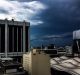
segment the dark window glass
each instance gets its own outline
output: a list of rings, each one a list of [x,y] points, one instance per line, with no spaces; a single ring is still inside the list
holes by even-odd
[[[12,41],[13,41],[12,38],[13,40],[12,34],[13,36],[12,30],[12,26],[9,26],[9,52],[12,52],[12,44],[13,46]]]
[[[15,25],[14,30],[14,52],[17,52],[17,27]]]
[[[21,27],[18,27],[18,51],[21,52]]]
[[[28,27],[26,25],[26,53],[28,50]]]
[[[5,26],[1,26],[1,52],[5,52]]]

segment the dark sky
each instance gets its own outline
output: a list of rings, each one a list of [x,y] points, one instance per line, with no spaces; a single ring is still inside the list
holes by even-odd
[[[37,16],[40,16],[40,18],[44,23],[40,25],[36,26],[31,26],[31,34],[37,39],[32,40],[32,41],[33,46],[35,42],[38,46],[37,42],[38,43],[40,44],[38,45],[45,44],[49,44],[53,43],[59,46],[72,45],[72,32],[75,30],[80,29],[80,0],[38,0],[40,1],[48,6],[48,9],[47,9]],[[60,36],[62,37],[57,37]]]
[[[31,46],[40,46],[42,44],[46,45],[54,43],[52,44],[54,44],[58,46],[72,45],[72,34],[74,30],[80,29],[80,0],[1,0],[0,7],[0,19],[9,18],[10,20],[13,16],[16,20],[24,20],[29,21],[31,25],[30,28],[30,34]]]

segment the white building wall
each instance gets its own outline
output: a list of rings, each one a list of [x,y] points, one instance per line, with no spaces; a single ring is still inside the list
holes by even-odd
[[[29,53],[23,55],[23,66],[26,71],[28,71],[29,75],[51,75],[50,72],[50,61],[49,63],[50,59],[49,55],[45,54],[41,52],[42,53],[37,52],[33,52],[33,51]]]
[[[80,39],[80,30],[75,30],[77,31],[73,31],[73,39]]]

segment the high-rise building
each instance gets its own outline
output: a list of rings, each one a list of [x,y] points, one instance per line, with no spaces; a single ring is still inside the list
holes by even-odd
[[[29,47],[29,29],[30,23],[25,21],[21,22],[22,21],[14,21],[14,19],[10,20],[4,19],[6,20],[0,20],[0,56],[3,57],[13,57],[22,56],[23,54],[24,53],[28,51]]]
[[[80,30],[77,30],[73,32],[73,54],[78,53],[76,54],[80,54]]]
[[[51,75],[50,72],[50,59],[49,55],[35,49],[33,51],[29,52],[28,53],[23,55],[23,64],[24,70],[28,71],[29,75]]]

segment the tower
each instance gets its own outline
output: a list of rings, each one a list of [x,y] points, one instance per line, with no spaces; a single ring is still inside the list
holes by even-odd
[[[23,55],[23,66],[26,71],[28,71],[29,75],[50,75],[50,61],[49,63],[50,59],[49,55],[46,54],[42,52],[38,51],[35,49],[34,50],[29,52],[29,53]]]
[[[14,19],[10,20],[6,19],[4,20],[0,20],[0,56],[3,57],[11,57],[15,58],[18,57],[22,57],[23,53],[26,53],[28,51],[29,47],[29,25],[30,27],[29,22],[23,21],[15,21]]]

